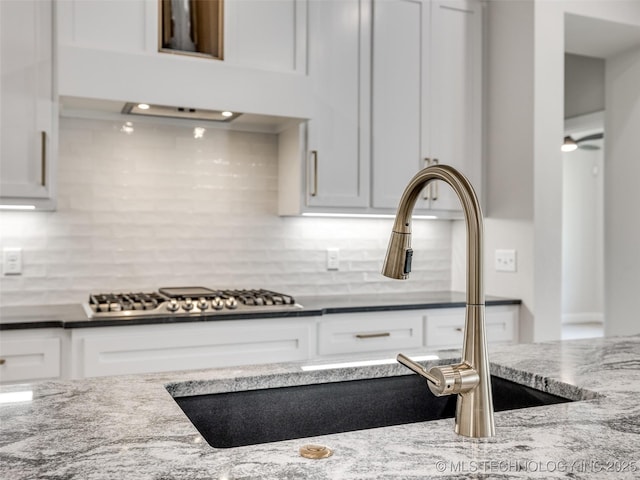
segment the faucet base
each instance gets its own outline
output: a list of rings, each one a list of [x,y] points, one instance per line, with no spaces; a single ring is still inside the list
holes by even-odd
[[[455,430],[458,434],[469,437],[491,437],[495,435],[494,415],[487,348],[484,316],[485,312],[484,305],[467,305],[466,310],[465,330],[466,336],[462,356],[463,362],[468,363],[476,372],[479,378],[477,386],[469,391],[458,395]]]

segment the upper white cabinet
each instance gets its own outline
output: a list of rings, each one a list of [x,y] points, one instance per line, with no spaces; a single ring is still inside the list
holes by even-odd
[[[371,53],[371,0],[340,0],[336,1],[310,1],[309,6],[308,76],[310,81],[311,115],[308,121],[282,132],[279,139],[279,214],[284,215],[298,215],[305,212],[343,211],[347,209],[360,211],[368,209],[370,198],[370,97]]]
[[[55,205],[55,173],[57,142],[57,99],[54,88],[53,65],[53,2],[37,0],[2,0],[0,4],[0,159],[0,203],[5,204],[34,206],[40,209],[53,209]]]
[[[481,102],[482,84],[481,61],[481,4],[474,0],[374,0],[373,23],[372,130],[372,144],[373,208],[395,208],[404,188],[412,176],[426,166],[439,163],[452,165],[468,177],[478,191],[481,186]],[[439,181],[430,185],[425,189],[417,207],[448,211],[460,209],[459,202],[451,188]]]
[[[326,207],[367,207],[369,199],[369,143],[368,80],[370,76],[370,52],[368,41],[369,35],[368,22],[370,15],[370,4],[364,0],[344,0],[327,2],[314,1],[309,4],[309,36],[308,73],[312,82],[313,104],[312,117],[307,126],[307,155],[308,205]]]
[[[222,60],[160,51],[160,2],[156,0],[59,0],[57,11],[59,53],[59,94],[63,96],[120,101],[135,101],[155,104],[304,118],[309,118],[308,78],[306,74],[307,0],[226,0],[224,4],[224,52]]]
[[[438,163],[452,165],[465,174],[480,194],[482,180],[481,169],[482,18],[481,3],[476,0],[343,0],[334,2],[312,2],[309,7],[309,74],[314,86],[314,110],[306,131],[291,129],[281,135],[279,213],[285,215],[316,211],[354,213],[390,213],[396,210],[402,191],[413,175],[426,166]],[[453,191],[445,184],[434,182],[424,192],[416,208],[445,217],[458,215],[461,207]]]

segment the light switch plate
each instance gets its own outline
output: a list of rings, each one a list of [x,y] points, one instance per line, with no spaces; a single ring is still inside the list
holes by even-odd
[[[18,248],[5,247],[3,250],[3,275],[22,275],[22,249]]]
[[[327,270],[339,270],[339,248],[327,248]]]
[[[516,250],[510,249],[499,249],[495,251],[495,270],[502,272],[517,272],[517,259]]]

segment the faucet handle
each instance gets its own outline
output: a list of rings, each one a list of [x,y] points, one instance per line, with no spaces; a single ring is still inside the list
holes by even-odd
[[[469,364],[465,363],[432,367],[429,371],[400,352],[397,357],[397,361],[413,371],[427,380],[429,388],[434,395],[441,396],[468,392],[477,386],[479,382],[479,374]]]

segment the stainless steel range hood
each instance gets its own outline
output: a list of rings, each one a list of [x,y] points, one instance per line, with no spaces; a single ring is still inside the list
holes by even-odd
[[[241,112],[226,112],[222,110],[211,110],[196,108],[164,106],[149,104],[149,108],[145,110],[139,107],[140,103],[131,102],[66,96],[60,96],[60,117],[109,119],[119,121],[128,118],[133,121],[135,116],[142,122],[159,122],[173,124],[177,122],[195,127],[204,124],[212,126],[216,125],[224,129],[265,133],[279,133],[305,120],[305,119]]]
[[[171,118],[212,121],[228,123],[239,117],[241,113],[226,111],[220,111],[199,109],[186,107],[176,107],[160,105],[153,105],[142,103],[126,103],[120,113],[145,116]]]

